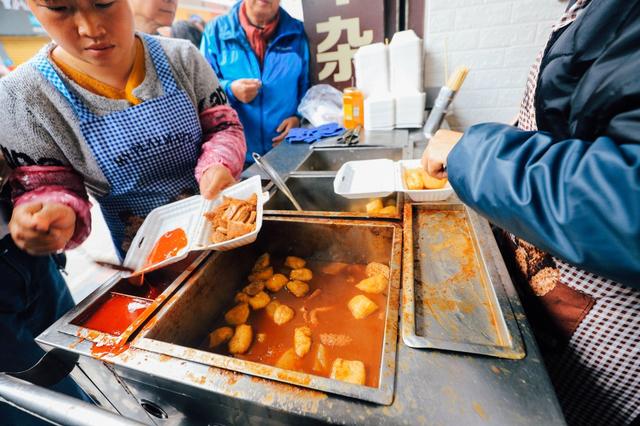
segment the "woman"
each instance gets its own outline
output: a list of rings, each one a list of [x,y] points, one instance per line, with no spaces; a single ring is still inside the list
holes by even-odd
[[[569,424],[629,424],[640,416],[640,81],[640,0],[578,0],[572,4],[553,31],[544,53],[532,69],[516,127],[492,123],[473,126],[463,136],[442,130],[431,141],[423,157],[423,163],[432,176],[447,176],[461,200],[509,233],[502,243],[503,252],[519,288]]]
[[[248,149],[246,163],[253,163],[251,153],[256,152],[262,155],[283,140],[290,129],[299,126],[297,108],[309,85],[309,49],[302,23],[294,19],[279,6],[279,0],[245,0],[236,4],[227,15],[220,17],[208,24],[203,35],[201,51],[214,69],[231,104],[238,112],[244,126]]]

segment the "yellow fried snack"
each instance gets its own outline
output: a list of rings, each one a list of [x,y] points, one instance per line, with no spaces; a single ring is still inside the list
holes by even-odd
[[[234,330],[230,327],[220,327],[209,334],[209,348],[213,349],[214,348],[227,341],[233,336]]]
[[[269,303],[271,299],[269,295],[266,292],[262,291],[250,298],[248,302],[252,309],[257,310],[261,309],[267,306]]]
[[[284,265],[287,267],[291,269],[297,269],[302,268],[306,265],[306,261],[303,259],[298,257],[292,256],[287,256]]]
[[[424,189],[440,189],[444,187],[447,183],[447,179],[440,179],[433,177],[427,173],[425,169],[421,169],[421,176],[423,183]]]
[[[323,371],[327,369],[328,361],[327,357],[328,357],[326,348],[323,344],[319,344],[316,354],[316,358],[314,360],[313,371]]]
[[[250,274],[248,278],[250,283],[251,282],[263,281],[267,280],[273,276],[273,269],[272,267],[268,267],[264,269]]]
[[[294,333],[294,346],[296,355],[301,358],[305,356],[309,351],[311,347],[311,328],[305,326],[295,328]]]
[[[388,280],[385,276],[381,275],[374,275],[361,281],[356,285],[358,289],[366,293],[379,294],[386,290],[388,285]]]
[[[250,297],[247,293],[243,292],[238,292],[233,300],[237,303],[248,303],[250,298]]]
[[[390,270],[389,266],[381,263],[375,262],[371,262],[367,264],[365,271],[367,276],[371,277],[375,275],[382,275],[387,278],[391,277],[390,276]]]
[[[385,215],[392,216],[397,214],[397,210],[396,206],[392,205],[393,206],[387,206],[378,211],[377,214],[381,215]]]
[[[266,280],[265,283],[266,288],[272,292],[276,292],[286,285],[289,280],[285,275],[279,273],[273,275],[270,279]]]
[[[299,370],[301,365],[301,360],[297,356],[293,348],[290,348],[282,354],[275,364],[276,367],[288,370]]]
[[[249,316],[250,312],[249,305],[246,303],[240,303],[230,310],[225,314],[225,320],[228,324],[233,325],[237,325],[244,324],[247,320]]]
[[[263,281],[255,281],[257,282],[252,282],[248,285],[243,288],[242,292],[250,296],[254,296],[264,289],[265,285]]]
[[[293,294],[297,297],[302,297],[308,293],[309,289],[309,285],[306,283],[302,281],[296,280],[292,280],[287,283],[287,289]]]
[[[285,305],[280,304],[274,311],[273,320],[277,325],[281,325],[286,323],[294,317],[295,313],[291,308]]]
[[[307,268],[299,268],[297,269],[293,269],[290,273],[290,277],[289,275],[290,280],[310,281],[313,277],[313,274],[311,270]]]
[[[383,205],[382,199],[378,198],[372,200],[366,204],[366,212],[369,214],[375,214],[382,210],[384,206]]]
[[[363,295],[357,295],[351,299],[348,303],[348,307],[355,319],[362,319],[368,316],[379,308],[373,301]]]
[[[275,311],[276,311],[277,307],[281,305],[281,303],[277,300],[271,300],[273,301],[269,302],[265,308],[265,310],[268,316],[273,319]]]
[[[341,358],[336,358],[333,363],[330,377],[333,379],[360,385],[365,385],[366,373],[364,363],[357,360],[345,360]]]
[[[405,169],[404,176],[405,184],[408,190],[423,190],[423,183],[419,168],[414,169]]]
[[[229,352],[233,354],[241,354],[247,352],[252,342],[253,336],[253,332],[251,326],[246,324],[242,324],[237,326],[235,332],[233,336],[229,342]]]
[[[265,269],[270,266],[270,257],[269,253],[264,253],[257,259],[252,269],[253,272],[256,272],[261,271]]]

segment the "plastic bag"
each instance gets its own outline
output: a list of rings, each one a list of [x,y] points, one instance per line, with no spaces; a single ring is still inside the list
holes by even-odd
[[[306,119],[315,127],[332,122],[336,122],[342,126],[343,121],[342,98],[342,93],[338,90],[331,86],[326,84],[319,84],[311,87],[306,93],[300,103],[298,109],[298,113]]]

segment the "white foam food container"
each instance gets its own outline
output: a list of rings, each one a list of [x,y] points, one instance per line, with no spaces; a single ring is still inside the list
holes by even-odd
[[[448,181],[444,188],[427,190],[410,190],[406,188],[403,177],[404,168],[416,168],[421,166],[421,160],[401,160],[396,162],[386,159],[377,160],[351,161],[344,163],[337,173],[334,182],[334,192],[346,198],[354,199],[384,197],[394,192],[401,192],[406,194],[411,200],[423,202],[428,201],[441,201],[446,199],[454,193]]]
[[[150,212],[139,229],[123,262],[123,266],[133,269],[135,272],[129,275],[137,275],[158,269],[186,258],[189,252],[195,250],[216,250],[221,251],[228,250],[249,244],[255,241],[262,225],[263,215],[263,205],[268,199],[268,194],[262,192],[260,176],[254,176],[222,191],[219,196],[212,200],[208,200],[199,195],[194,196],[159,207]],[[257,194],[257,205],[255,229],[251,232],[233,239],[215,244],[210,242],[210,236],[212,232],[211,225],[203,215],[221,204],[224,196],[245,200],[253,194]],[[174,256],[154,264],[147,265],[147,260],[153,248],[162,235],[177,228],[181,228],[185,231],[187,238],[187,245]]]

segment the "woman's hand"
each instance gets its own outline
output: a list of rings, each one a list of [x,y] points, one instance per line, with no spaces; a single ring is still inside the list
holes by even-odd
[[[276,137],[272,139],[272,146],[274,147],[280,144],[284,139],[292,128],[300,127],[300,120],[295,115],[291,117],[287,118],[280,123],[276,130],[280,134]]]
[[[245,103],[249,103],[253,101],[257,95],[260,88],[262,84],[260,80],[256,79],[237,79],[231,83],[231,90],[234,96],[241,102]]]
[[[463,133],[443,129],[439,129],[430,140],[422,156],[422,165],[430,176],[440,179],[447,178],[446,166],[449,153],[463,135]]]
[[[9,225],[11,235],[16,245],[21,249],[33,255],[45,255],[63,250],[74,234],[76,221],[76,215],[73,209],[63,204],[57,203],[35,203],[26,203],[15,207]]]
[[[200,180],[200,191],[202,196],[207,199],[212,199],[217,196],[220,191],[235,183],[236,181],[232,174],[225,166],[219,164],[210,167],[204,172]]]

